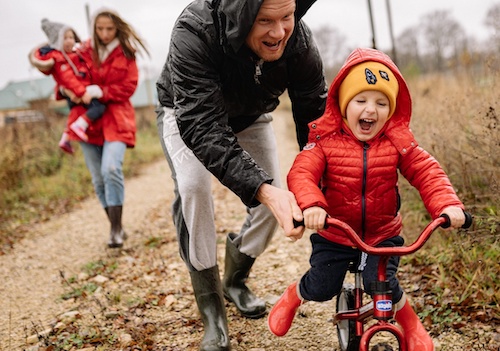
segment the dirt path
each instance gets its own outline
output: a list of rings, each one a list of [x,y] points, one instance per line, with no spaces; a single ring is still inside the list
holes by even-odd
[[[162,160],[145,169],[140,176],[126,181],[126,200],[124,208],[124,225],[129,235],[125,250],[118,252],[106,249],[108,222],[98,202],[94,197],[84,202],[74,211],[34,227],[28,238],[19,243],[11,253],[0,258],[0,350],[37,350],[26,340],[35,332],[40,333],[61,319],[61,315],[70,311],[78,311],[80,330],[118,330],[120,337],[118,350],[138,339],[144,340],[147,331],[152,331],[151,350],[197,350],[202,331],[193,299],[187,271],[179,257],[169,211],[173,193],[170,175],[166,162]],[[335,329],[328,321],[333,310],[333,302],[320,304],[310,303],[304,305],[289,334],[282,338],[273,337],[267,329],[266,319],[248,320],[240,317],[232,305],[228,304],[228,317],[234,349],[243,351],[282,350],[335,350]],[[310,247],[307,238],[294,244],[285,239],[279,230],[269,248],[256,262],[248,284],[272,305],[286,286],[307,270]],[[214,181],[214,194],[217,211],[217,227],[220,238],[219,266],[223,267],[224,239],[227,232],[237,230],[244,216],[244,208],[234,195]],[[102,260],[116,262],[116,270],[100,274],[99,288],[90,298],[62,300],[61,296],[68,291],[68,287],[61,277],[61,271],[66,278],[73,276],[84,282],[88,279],[82,272],[82,266]],[[294,130],[280,114],[275,114],[275,128],[277,132],[283,179],[297,151],[294,139],[286,137]],[[490,349],[477,343],[477,333],[459,335],[455,333],[442,335],[435,339],[438,350],[483,350]],[[102,350],[95,346],[84,350]]]
[[[15,250],[8,255],[0,256],[0,278],[2,282],[0,286],[1,305],[0,310],[0,349],[5,346],[11,336],[15,342],[25,335],[24,329],[30,329],[32,323],[46,323],[55,316],[67,311],[65,304],[55,301],[63,294],[65,287],[61,282],[60,271],[68,277],[80,272],[83,265],[97,260],[107,254],[106,243],[109,226],[105,214],[96,198],[84,201],[78,209],[35,227],[30,234],[31,239],[27,239],[17,244]],[[152,206],[169,202],[172,191],[172,187],[166,162],[159,162],[145,169],[141,176],[126,182],[126,204],[124,208],[124,226],[133,232],[141,229],[135,226],[145,217]]]

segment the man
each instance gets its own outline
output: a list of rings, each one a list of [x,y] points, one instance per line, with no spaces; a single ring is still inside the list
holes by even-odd
[[[327,89],[320,57],[309,30],[300,19],[315,0],[199,0],[193,2],[182,12],[173,29],[167,62],[157,83],[160,105],[158,111],[158,130],[175,184],[173,211],[181,255],[189,270],[198,308],[201,314],[205,331],[200,350],[230,350],[224,298],[234,303],[244,317],[259,318],[266,314],[266,304],[244,285],[254,261],[267,247],[279,223],[288,237],[300,238],[305,228],[294,228],[292,219],[301,220],[302,214],[292,193],[281,188],[276,142],[271,124],[272,118],[270,114],[279,104],[279,96],[287,89],[291,99],[299,146],[303,147],[307,140],[307,123],[321,116],[324,109]],[[212,174],[237,195],[247,207],[248,216],[239,233],[229,233],[227,237],[224,276],[221,284],[216,257],[216,238],[213,203],[210,186]]]

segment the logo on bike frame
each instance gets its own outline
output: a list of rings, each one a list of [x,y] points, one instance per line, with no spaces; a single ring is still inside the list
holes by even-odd
[[[385,312],[393,310],[392,309],[392,301],[390,300],[381,300],[376,302],[376,309],[379,311]]]

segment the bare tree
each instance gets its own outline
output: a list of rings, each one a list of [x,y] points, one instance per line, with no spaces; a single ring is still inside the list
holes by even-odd
[[[402,32],[396,39],[398,48],[398,62],[399,66],[402,70],[406,71],[406,74],[412,74],[410,73],[419,74],[422,70],[420,59],[419,44],[419,31],[417,27],[409,27]]]
[[[322,58],[325,68],[326,74],[328,78],[333,78],[332,76],[340,64],[342,64],[348,54],[346,44],[346,37],[336,28],[329,25],[323,25],[313,30],[314,37]]]
[[[492,38],[496,49],[500,51],[500,3],[497,3],[490,8],[487,13],[486,18],[484,23],[492,32]]]
[[[450,12],[446,10],[439,10],[423,16],[421,23],[422,33],[431,52],[430,53],[434,63],[434,68],[438,70],[443,70],[445,67],[445,59],[456,53],[456,46],[463,41],[463,39],[465,32],[459,23],[451,17]]]

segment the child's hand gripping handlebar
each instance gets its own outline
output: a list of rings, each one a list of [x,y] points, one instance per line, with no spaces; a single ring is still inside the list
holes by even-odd
[[[401,247],[374,247],[365,243],[351,227],[346,223],[335,218],[327,217],[326,220],[325,226],[332,226],[341,230],[352,240],[356,247],[362,251],[372,255],[397,256],[404,256],[418,251],[426,242],[434,231],[439,227],[446,228],[450,226],[450,220],[448,216],[444,214],[430,222],[421,233],[415,242],[410,245]],[[465,217],[465,222],[462,228],[469,228],[472,224],[473,219],[471,214],[464,211]],[[305,224],[302,222],[295,222],[296,227]]]

